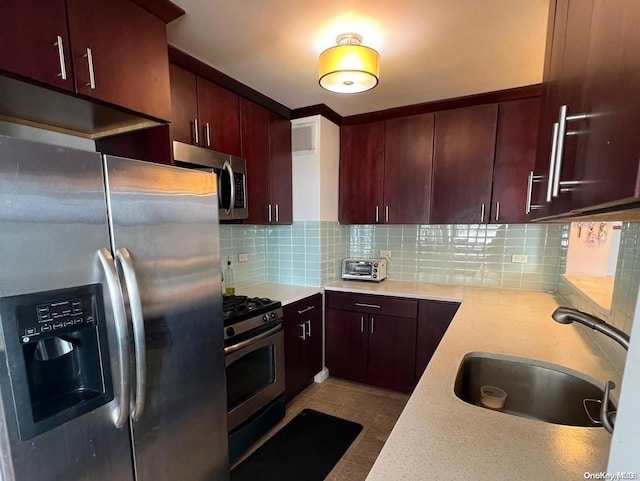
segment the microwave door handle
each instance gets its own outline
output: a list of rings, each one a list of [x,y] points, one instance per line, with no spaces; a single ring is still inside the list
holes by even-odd
[[[132,395],[131,410],[131,416],[134,421],[139,420],[145,408],[146,380],[146,347],[145,330],[143,313],[140,292],[137,278],[130,253],[127,248],[119,248],[116,252],[116,257],[121,267],[128,295],[132,323],[133,329],[136,379],[135,384],[135,397]]]
[[[229,175],[230,189],[230,202],[228,208],[225,208],[226,215],[230,213],[233,208],[235,204],[235,185],[234,172],[231,166],[230,161],[225,161],[223,168],[227,171]]]

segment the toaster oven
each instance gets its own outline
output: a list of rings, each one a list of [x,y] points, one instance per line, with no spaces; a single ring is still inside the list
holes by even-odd
[[[383,258],[368,259],[356,258],[348,258],[343,260],[342,265],[342,279],[351,280],[361,280],[366,281],[379,282],[385,279],[387,275],[387,260]]]

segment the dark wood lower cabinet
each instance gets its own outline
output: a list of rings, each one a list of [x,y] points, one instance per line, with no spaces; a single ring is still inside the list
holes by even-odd
[[[459,307],[458,303],[398,298],[328,291],[326,297],[325,325],[326,329],[326,364],[331,376],[410,393],[422,374]],[[395,316],[375,314],[370,312],[373,308],[385,314],[393,312]],[[397,309],[402,305],[406,309]]]
[[[285,362],[286,398],[288,402],[306,387],[313,382],[313,376],[322,370],[322,294],[317,294],[288,305],[284,306]]]
[[[416,354],[415,359],[415,376],[414,383],[418,382],[451,322],[460,305],[456,303],[420,300],[418,310]]]

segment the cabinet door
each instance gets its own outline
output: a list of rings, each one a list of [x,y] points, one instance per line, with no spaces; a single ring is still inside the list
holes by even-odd
[[[66,0],[74,68],[76,92],[157,119],[170,121],[171,114],[166,26],[163,21],[129,0]]]
[[[326,339],[326,364],[330,375],[359,382],[367,382],[368,342],[368,320],[366,314],[332,309],[327,309],[325,317]]]
[[[387,120],[385,128],[384,179],[384,223],[399,224],[429,224],[431,190],[434,114],[422,114],[413,116]]]
[[[369,320],[369,346],[368,379],[371,384],[382,387],[401,391],[410,392],[414,386],[415,370],[416,338],[416,318],[412,319],[370,315]]]
[[[239,100],[238,95],[198,76],[197,81],[197,93],[198,113],[200,124],[200,145],[218,151],[238,156],[241,154],[240,141],[240,123]]]
[[[269,130],[270,140],[270,199],[273,207],[272,219],[272,223],[281,224],[292,224],[292,165],[291,122],[287,119],[270,112]]]
[[[0,4],[0,16],[2,23],[0,30],[0,69],[49,85],[68,90],[73,90],[74,86],[65,4],[65,0],[3,0]],[[57,44],[61,39],[61,45]]]
[[[638,163],[640,159],[640,136],[636,130],[640,122],[640,27],[640,3],[636,0],[622,0],[614,2],[595,0],[594,5],[587,71],[585,81],[585,110],[590,116],[586,123],[586,133],[581,137],[582,157],[578,179],[586,182],[574,192],[572,208],[577,209],[627,199],[640,197],[640,185],[638,181]]]
[[[296,308],[296,304],[284,306],[285,368],[286,394],[287,401],[291,400],[308,385],[305,360],[306,326],[298,314]]]
[[[530,221],[534,216],[526,214],[529,174],[535,167],[540,101],[539,97],[522,100],[504,102],[499,105],[499,113],[495,163],[494,168],[493,193],[490,217],[490,222],[511,223],[521,223]]]
[[[415,366],[415,383],[417,383],[422,375],[454,316],[459,307],[459,303],[452,303],[420,300],[417,328],[417,336]]]
[[[385,123],[381,121],[370,123],[344,126],[340,128],[339,218],[340,222],[346,224],[371,224],[382,222],[384,216],[383,209],[384,155],[384,131]]]
[[[242,155],[247,161],[247,183],[248,217],[244,222],[250,224],[268,224],[274,215],[273,207],[269,213],[270,187],[270,157],[269,134],[269,112],[265,109],[250,101],[240,98],[241,126],[241,145]]]
[[[170,75],[170,84],[172,111],[172,118],[170,127],[172,139],[179,142],[196,144],[195,128],[198,117],[197,86],[196,81],[196,76],[192,73],[170,63],[169,69]],[[202,139],[198,136],[198,142]]]
[[[492,104],[435,113],[434,170],[432,192],[431,223],[479,223],[488,221],[491,197],[498,105]]]

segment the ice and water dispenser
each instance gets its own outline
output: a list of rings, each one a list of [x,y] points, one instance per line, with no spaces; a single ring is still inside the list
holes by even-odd
[[[19,434],[23,441],[69,421],[106,403],[113,399],[113,388],[110,369],[101,287],[98,283],[87,286],[0,298],[0,317],[16,411]]]

